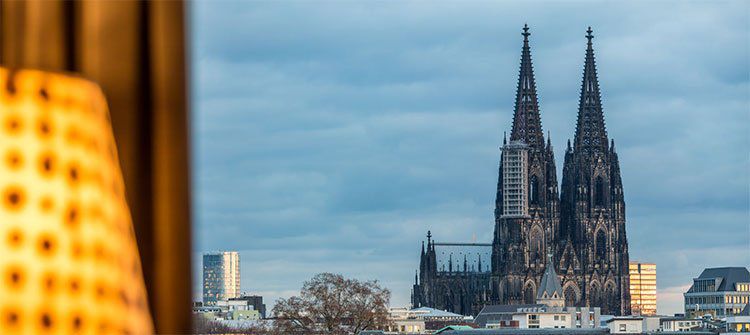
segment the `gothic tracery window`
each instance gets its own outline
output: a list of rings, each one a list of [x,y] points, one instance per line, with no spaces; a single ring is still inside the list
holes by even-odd
[[[602,304],[601,299],[601,293],[598,285],[596,284],[592,284],[590,291],[590,302],[591,306],[597,307],[601,307]]]
[[[525,289],[524,290],[524,303],[527,304],[531,304],[535,303],[535,296],[533,287],[531,285],[527,285]]]
[[[530,179],[529,184],[529,203],[532,204],[539,204],[539,184],[538,179],[536,175],[532,175]]]
[[[532,263],[539,262],[544,260],[544,249],[542,243],[543,238],[542,237],[542,232],[537,228],[533,229],[529,238],[529,245],[530,259]]]
[[[577,296],[575,290],[573,286],[569,286],[564,290],[565,306],[575,306],[577,302]]]
[[[595,187],[595,206],[599,207],[604,206],[604,182],[602,177],[598,176],[597,178],[596,176]]]
[[[596,255],[598,260],[606,260],[607,250],[607,238],[604,229],[601,229],[597,231],[596,238],[596,245],[595,243],[596,251]]]

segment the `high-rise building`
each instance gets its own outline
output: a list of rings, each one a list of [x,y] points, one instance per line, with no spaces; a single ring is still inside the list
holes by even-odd
[[[419,272],[413,287],[412,303],[415,307],[426,306],[463,314],[476,314],[485,305],[531,304],[535,301],[547,265],[545,254],[549,251],[553,253],[552,265],[559,276],[566,306],[581,307],[589,306],[600,307],[603,314],[630,315],[628,242],[626,235],[625,205],[618,155],[606,129],[592,41],[593,35],[590,27],[586,34],[587,42],[574,141],[569,141],[565,155],[561,186],[559,190],[554,152],[549,136],[543,132],[529,42],[529,29],[525,26],[522,33],[523,42],[510,140],[503,140],[496,194],[493,244],[471,243],[435,242],[428,233],[427,248],[422,247]],[[483,255],[485,266],[488,250],[491,254],[490,268],[481,266]]]
[[[226,300],[230,298],[237,298],[240,294],[240,266],[239,253],[234,251],[207,253],[203,255],[203,301],[204,305],[215,305],[218,300]]]
[[[723,317],[739,315],[748,303],[750,303],[750,273],[746,267],[722,267],[720,268],[709,268],[704,270],[699,277],[693,279],[694,283],[686,293],[684,293],[685,313],[688,318],[700,317],[707,314],[717,317]]]
[[[656,315],[656,264],[631,261],[629,264],[630,286],[631,311],[633,315],[649,316]]]

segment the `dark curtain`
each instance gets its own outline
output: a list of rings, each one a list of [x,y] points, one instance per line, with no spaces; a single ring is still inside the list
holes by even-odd
[[[155,327],[157,333],[182,333],[190,331],[191,301],[189,142],[185,3],[178,1],[124,1],[0,0],[0,64],[12,68],[32,68],[44,70],[74,72],[100,84],[108,99],[113,127],[126,184],[127,199],[131,210]]]

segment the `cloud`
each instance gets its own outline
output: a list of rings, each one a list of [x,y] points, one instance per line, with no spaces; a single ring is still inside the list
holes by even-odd
[[[747,2],[519,2],[515,3],[385,2],[192,2],[193,113],[195,253],[226,248],[242,252],[243,290],[264,293],[270,306],[275,298],[291,296],[313,273],[331,271],[366,279],[378,279],[393,291],[393,305],[407,305],[421,241],[429,228],[442,241],[491,241],[499,149],[504,131],[510,130],[521,45],[520,27],[527,21],[532,28],[531,45],[545,131],[551,132],[559,170],[567,138],[573,137],[585,46],[584,29],[592,25],[608,135],[615,140],[621,163],[626,198],[631,258],[659,265],[660,313],[680,312],[679,293],[703,267],[750,264],[750,156],[746,153],[750,140],[750,52]],[[200,291],[200,257],[196,257],[195,288]]]

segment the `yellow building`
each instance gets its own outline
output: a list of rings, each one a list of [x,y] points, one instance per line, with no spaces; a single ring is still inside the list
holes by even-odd
[[[656,315],[656,264],[650,263],[630,262],[629,266],[630,282],[631,310],[633,315]]]

